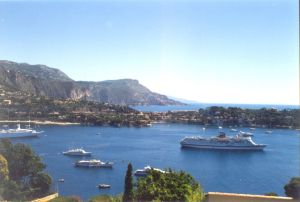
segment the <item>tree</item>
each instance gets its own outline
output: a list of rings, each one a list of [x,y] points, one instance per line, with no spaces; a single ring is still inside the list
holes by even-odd
[[[9,180],[5,181],[0,184],[0,193],[3,198],[3,199],[13,201],[23,201],[25,200],[25,196],[22,194],[20,185],[18,185],[15,181]]]
[[[0,183],[1,187],[0,194],[7,200],[27,200],[47,194],[50,190],[51,180],[50,176],[43,172],[45,166],[42,162],[40,157],[34,153],[32,149],[28,146],[24,144],[19,143],[14,145],[9,140],[5,139],[0,141],[0,153],[7,161],[8,172],[7,173],[9,177],[6,182]]]
[[[42,195],[43,193],[47,193],[49,191],[51,184],[51,177],[47,174],[43,172],[39,172],[32,177],[30,181],[30,187],[37,191],[32,193],[32,197],[38,197]]]
[[[156,200],[161,201],[200,201],[203,199],[204,195],[200,185],[194,180],[192,176],[182,171],[178,172],[173,172],[175,171],[170,170],[164,173],[152,169],[146,178],[142,178],[138,179],[137,187],[135,191],[135,196],[138,201],[152,201]]]
[[[1,182],[5,181],[9,179],[8,175],[9,175],[8,165],[7,160],[3,157],[4,156],[0,154],[0,182]]]
[[[124,191],[123,200],[124,202],[133,201],[133,185],[132,170],[132,166],[130,162],[128,165],[128,166],[125,178]]]
[[[285,192],[286,195],[295,199],[300,199],[300,177],[293,177],[289,182],[289,183],[284,186]]]
[[[34,153],[32,149],[24,144],[19,144],[13,145],[13,151],[11,159],[8,159],[9,164],[10,178],[11,179],[17,181],[22,181],[27,177],[32,177],[43,170],[45,167],[40,158],[40,157],[35,154]]]

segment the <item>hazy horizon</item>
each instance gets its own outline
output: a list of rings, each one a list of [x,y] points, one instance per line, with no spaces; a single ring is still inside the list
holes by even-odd
[[[59,69],[75,80],[98,81],[128,78],[137,80],[152,91],[169,96],[201,103],[219,103],[299,105],[299,64],[298,1],[294,0],[288,1],[272,0],[258,1],[253,0],[241,1],[178,1],[173,2],[167,1],[73,1],[0,1],[0,51],[1,59],[32,64],[42,64]]]

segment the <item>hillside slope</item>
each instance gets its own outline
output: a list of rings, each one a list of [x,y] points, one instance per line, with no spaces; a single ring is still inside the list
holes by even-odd
[[[173,100],[164,95],[162,95],[152,92],[136,80],[129,79],[111,80],[98,82],[82,81],[75,81],[70,78],[64,73],[58,69],[48,67],[44,65],[32,65],[25,63],[17,63],[0,59],[0,87],[7,90],[14,91],[21,91],[40,96],[55,98],[88,99],[87,100],[123,105],[177,105],[182,103]]]

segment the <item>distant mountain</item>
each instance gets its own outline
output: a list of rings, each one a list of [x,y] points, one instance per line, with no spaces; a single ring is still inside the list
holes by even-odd
[[[173,100],[187,104],[203,104],[198,101],[188,100],[180,98],[172,97],[173,96],[169,96],[167,97]]]
[[[87,100],[103,102],[112,104],[129,105],[179,105],[183,103],[168,98],[167,96],[158,94],[151,91],[142,85],[136,80],[129,79],[111,80],[98,82],[80,81],[74,81],[61,71],[57,69],[48,67],[44,65],[32,65],[25,63],[17,63],[0,59],[0,87],[7,90],[16,91],[23,91],[34,95],[45,96],[53,98],[87,99]]]

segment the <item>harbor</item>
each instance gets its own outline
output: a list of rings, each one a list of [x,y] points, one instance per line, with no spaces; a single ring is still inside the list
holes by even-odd
[[[53,187],[58,190],[60,195],[77,195],[86,200],[91,196],[101,194],[120,194],[124,189],[123,185],[127,164],[131,162],[135,171],[149,165],[154,168],[181,170],[188,172],[199,182],[206,192],[213,191],[258,194],[262,194],[272,191],[284,196],[283,185],[293,176],[297,175],[299,168],[299,131],[288,129],[272,129],[272,134],[265,134],[266,129],[258,128],[254,131],[247,128],[238,128],[238,131],[251,132],[255,143],[268,144],[263,151],[234,151],[181,149],[180,141],[187,136],[201,136],[207,138],[217,135],[220,129],[216,127],[207,127],[203,131],[203,126],[197,125],[161,123],[163,124],[154,124],[150,127],[138,128],[129,128],[79,126],[58,126],[44,125],[40,127],[44,132],[36,138],[12,139],[14,143],[20,142],[30,145],[40,155],[47,166],[46,170],[53,178]],[[74,163],[80,160],[88,160],[99,159],[104,162],[114,162],[113,169],[81,168],[74,167]],[[84,148],[84,150],[92,153],[91,157],[87,156],[67,156],[61,153],[71,148]],[[101,183],[111,185],[110,189],[100,189],[96,187]],[[230,132],[230,128],[223,127],[223,131],[228,135],[232,136],[236,133]],[[223,179],[221,184],[217,179]],[[249,187],[249,184],[257,184]]]

